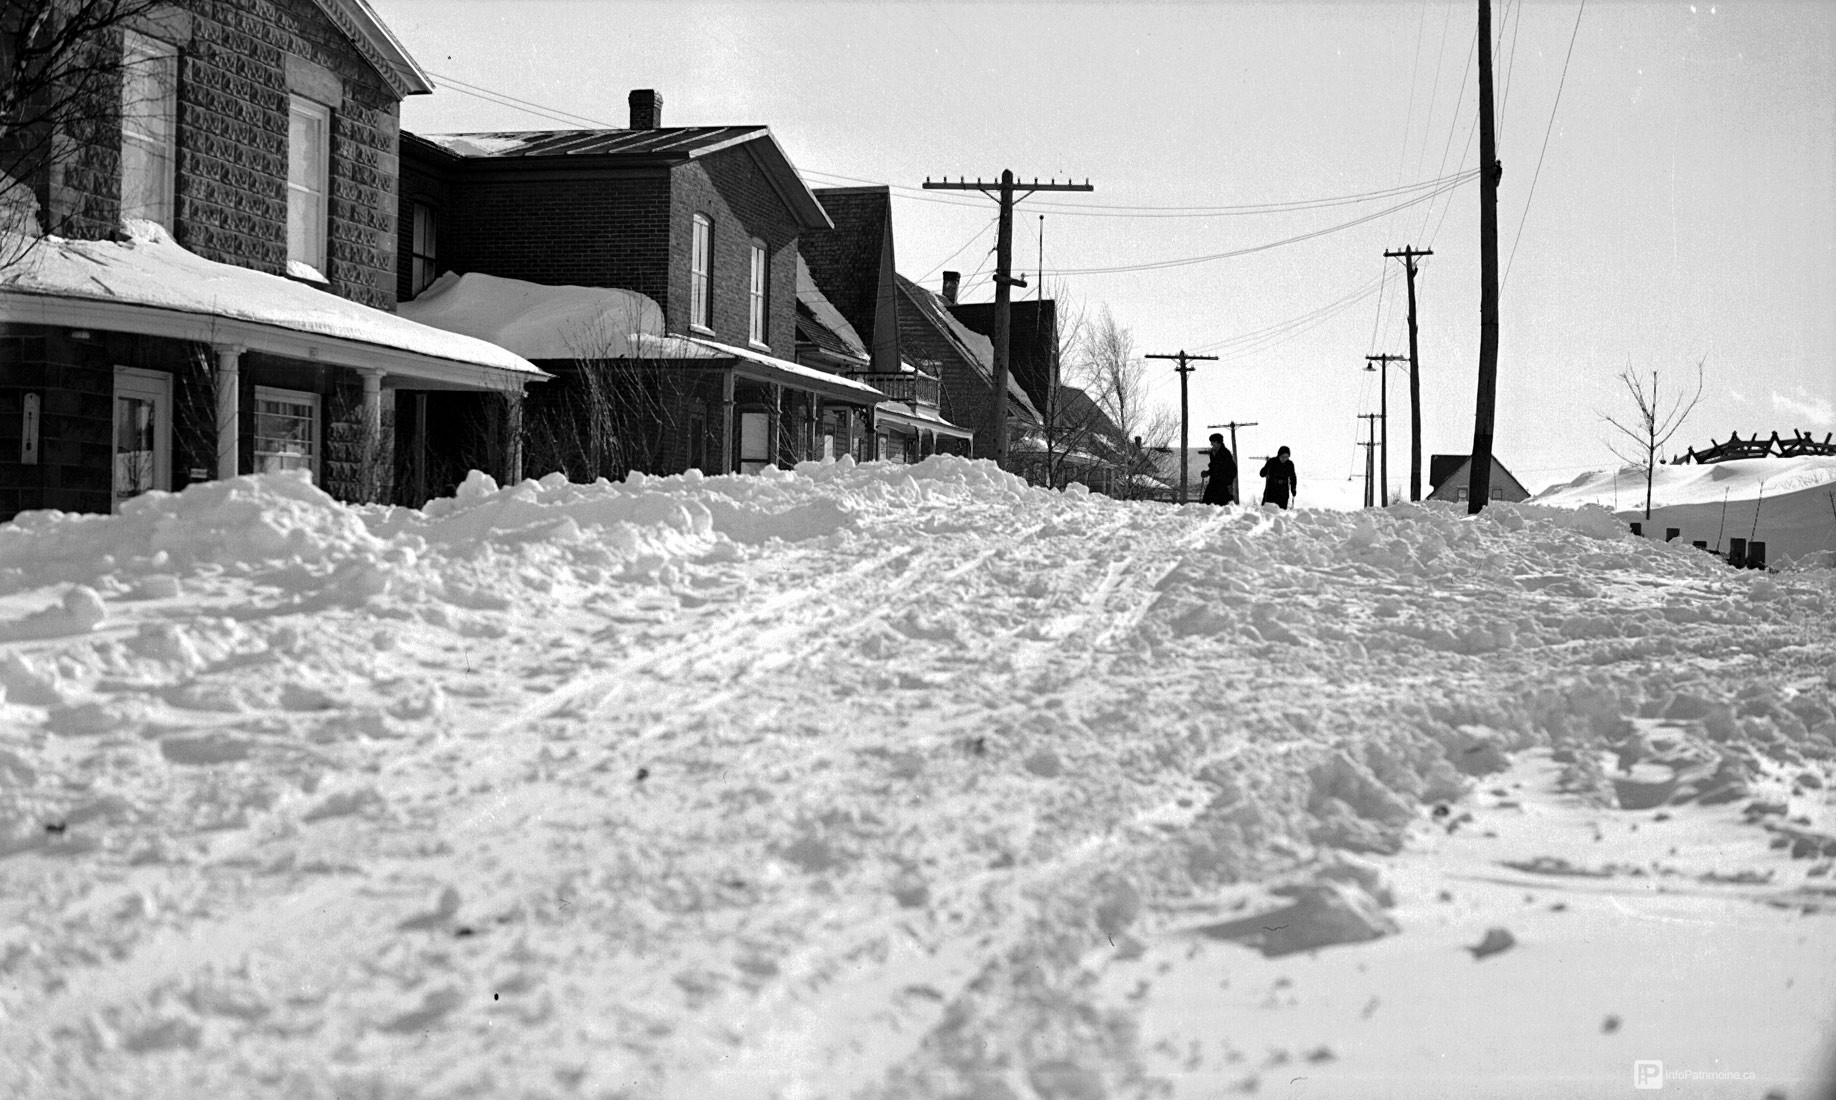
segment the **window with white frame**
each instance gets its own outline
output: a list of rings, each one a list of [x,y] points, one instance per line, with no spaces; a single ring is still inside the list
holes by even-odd
[[[411,297],[417,295],[437,278],[437,217],[433,208],[424,204],[413,204]]]
[[[763,346],[767,344],[767,253],[763,244],[754,241],[751,248],[751,258],[749,304],[749,339],[754,344]]]
[[[691,300],[690,325],[705,330],[711,330],[710,311],[711,236],[712,230],[711,222],[705,215],[695,214],[693,221],[693,232],[691,254]]]
[[[331,109],[308,99],[293,95],[290,104],[288,194],[288,258],[290,274],[323,280],[326,263],[327,198],[330,154]]]
[[[178,58],[174,46],[132,31],[125,31],[123,47],[121,97],[121,146],[120,217],[153,221],[169,229],[173,227],[175,179]]]
[[[316,483],[319,479],[319,428],[321,403],[318,394],[265,387],[255,387],[254,445],[254,470],[258,473],[295,469],[307,469]]]

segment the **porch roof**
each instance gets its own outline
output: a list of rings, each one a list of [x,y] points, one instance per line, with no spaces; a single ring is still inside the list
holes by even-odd
[[[130,221],[125,241],[72,240],[49,235],[31,244],[21,260],[0,274],[0,319],[14,322],[140,333],[357,368],[374,368],[416,381],[416,388],[515,388],[550,376],[523,357],[480,339],[424,325],[283,277],[205,259],[179,246],[162,227]],[[16,239],[0,243],[9,255],[27,243]]]
[[[781,384],[812,392],[828,399],[856,405],[871,406],[887,399],[886,395],[874,387],[837,375],[771,356],[766,353],[699,337],[637,333],[634,338],[637,355],[646,358],[699,360],[712,367],[722,360],[730,360],[736,375],[758,381]]]
[[[942,436],[965,440],[973,439],[974,431],[953,424],[939,417],[924,416],[915,411],[907,413],[904,404],[889,402],[878,406],[875,416],[877,421],[921,431],[930,431]]]

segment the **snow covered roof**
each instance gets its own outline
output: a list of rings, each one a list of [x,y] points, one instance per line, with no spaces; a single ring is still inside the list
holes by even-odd
[[[523,357],[483,340],[433,327],[351,301],[287,278],[204,259],[179,246],[162,227],[148,221],[129,221],[124,241],[92,241],[46,236],[0,276],[0,315],[9,321],[128,332],[221,345],[229,344],[282,356],[381,369],[435,385],[471,388],[544,379],[549,376]],[[15,241],[3,246],[12,255]]]
[[[891,402],[884,402],[877,407],[876,419],[883,423],[890,423],[919,430],[930,431],[942,436],[967,440],[973,438],[974,431],[951,423],[925,406]]]
[[[886,395],[876,388],[835,374],[774,357],[768,354],[698,337],[636,333],[633,341],[639,357],[715,361],[732,358],[740,375],[757,380],[784,384],[818,393],[835,400],[867,405],[875,404],[886,399]]]
[[[477,273],[447,273],[441,276],[418,297],[397,307],[400,315],[422,324],[486,340],[533,361],[634,356],[633,334],[639,332],[662,333],[666,326],[661,308],[648,296],[624,289],[547,285]]]
[[[807,334],[813,344],[833,354],[866,361],[870,355],[858,332],[815,282],[805,258],[799,253],[797,264],[797,298],[799,310],[799,330]]]
[[[421,141],[465,161],[512,161],[566,158],[609,158],[653,164],[673,165],[731,148],[744,147],[755,157],[767,180],[806,229],[831,229],[832,221],[765,125],[614,129],[590,129],[402,135],[406,142]]]
[[[955,318],[941,297],[902,275],[896,275],[897,283],[925,320],[955,348],[961,357],[984,379],[992,383],[993,346],[989,338],[972,331]],[[1009,396],[1035,423],[1042,419],[1037,409],[1011,370],[1008,380]]]

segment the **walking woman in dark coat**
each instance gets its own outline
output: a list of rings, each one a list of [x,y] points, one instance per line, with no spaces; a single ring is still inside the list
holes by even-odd
[[[1214,433],[1210,437],[1209,467],[1200,474],[1206,482],[1201,499],[1202,504],[1222,505],[1237,503],[1235,490],[1236,478],[1236,466],[1234,458],[1224,443],[1222,435]]]
[[[1297,497],[1298,486],[1295,468],[1290,458],[1290,449],[1281,445],[1276,456],[1267,460],[1259,472],[1265,479],[1265,488],[1262,498],[1263,503],[1273,503],[1284,509],[1289,507],[1292,500]]]

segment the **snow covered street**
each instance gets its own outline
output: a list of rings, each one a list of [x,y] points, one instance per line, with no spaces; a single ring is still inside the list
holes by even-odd
[[[244,477],[134,498],[114,517],[28,512],[0,530],[0,1094],[24,1096],[1011,1098],[1294,1096],[1623,1095],[1637,1060],[1664,1060],[1675,1095],[1812,1098],[1831,1094],[1836,987],[1836,573],[1736,571],[1692,548],[1635,538],[1600,508],[1398,505],[1381,512],[1180,508],[1032,489],[988,463],[936,456],[917,466],[812,464],[760,476],[468,485],[422,511],[341,505],[294,476]],[[1680,1069],[1754,1075],[1690,1080]]]

